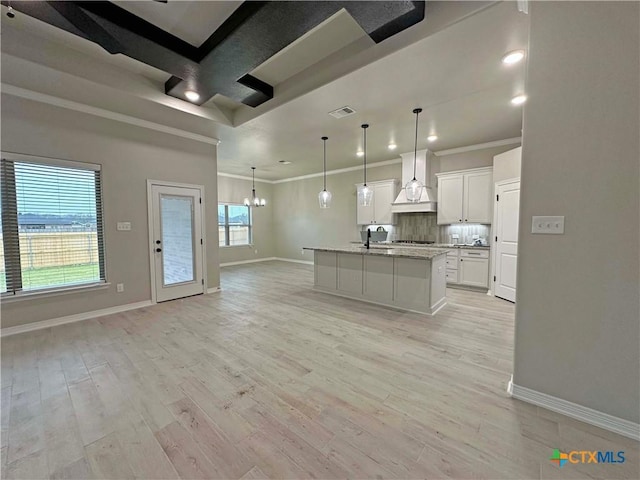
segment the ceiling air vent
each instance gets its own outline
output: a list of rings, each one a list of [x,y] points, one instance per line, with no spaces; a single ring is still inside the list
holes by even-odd
[[[333,111],[329,112],[329,115],[333,116],[335,118],[339,119],[353,114],[357,112],[352,108],[348,106],[345,106],[340,108]]]

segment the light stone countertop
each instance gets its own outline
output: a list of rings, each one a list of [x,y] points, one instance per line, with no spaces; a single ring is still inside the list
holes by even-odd
[[[373,255],[422,259],[431,259],[446,254],[446,250],[421,247],[413,248],[408,247],[392,248],[381,246],[372,246],[368,251],[365,247],[352,245],[347,246],[333,247],[303,247],[304,250],[309,250],[331,252],[345,253],[367,255]]]
[[[371,248],[417,248],[415,249],[431,248],[464,249],[471,249],[490,250],[490,246],[457,245],[440,243],[434,244],[410,244],[386,242],[371,242]],[[363,245],[363,242],[352,241],[351,244],[356,245]]]

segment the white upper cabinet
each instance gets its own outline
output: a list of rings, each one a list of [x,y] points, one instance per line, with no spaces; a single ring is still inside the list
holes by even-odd
[[[463,192],[464,180],[463,175],[455,175],[457,176],[438,177],[438,193],[437,224],[448,224],[459,223],[463,221],[462,215],[463,209]]]
[[[437,224],[475,223],[490,224],[492,220],[492,167],[447,173],[437,174],[438,182],[438,205]]]
[[[357,204],[357,225],[382,224],[394,224],[395,217],[391,212],[391,205],[398,193],[398,181],[394,179],[382,181],[370,182],[366,183],[373,189],[373,199],[370,206],[365,207]],[[359,184],[355,186],[358,190],[363,184]]]

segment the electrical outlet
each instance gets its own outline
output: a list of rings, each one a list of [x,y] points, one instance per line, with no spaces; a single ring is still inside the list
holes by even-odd
[[[532,230],[531,230],[533,234],[564,234],[564,216],[533,216],[532,219]]]
[[[117,222],[117,230],[120,231],[131,231],[131,222]]]
[[[120,293],[124,292],[124,285],[123,283],[119,283],[116,285],[116,289],[118,293]]]
[[[254,252],[257,256],[258,253],[258,249],[255,249]]]

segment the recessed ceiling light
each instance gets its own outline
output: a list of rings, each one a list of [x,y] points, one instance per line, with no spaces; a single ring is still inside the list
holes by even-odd
[[[388,149],[393,150],[394,150],[398,147],[397,146],[394,142],[391,142],[390,144],[389,142]]]
[[[358,157],[362,157],[364,154],[364,152],[362,151],[358,151],[357,154]]]
[[[519,62],[523,59],[525,54],[523,50],[516,50],[506,53],[502,58],[502,63],[509,65],[514,64]]]
[[[511,103],[514,105],[520,105],[526,102],[527,98],[527,96],[523,94],[515,96],[511,99]]]
[[[284,160],[279,160],[279,163],[284,165],[288,165],[292,163],[292,162]]]
[[[427,141],[432,142],[436,141],[438,138],[438,136],[434,134],[433,135],[429,135],[427,138]]]
[[[185,92],[185,97],[189,100],[193,102],[195,102],[199,100],[200,99],[200,95],[196,92],[192,90],[188,90],[186,91]]]

